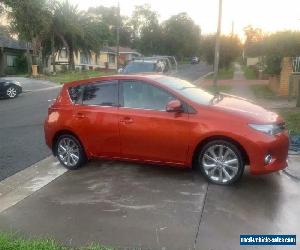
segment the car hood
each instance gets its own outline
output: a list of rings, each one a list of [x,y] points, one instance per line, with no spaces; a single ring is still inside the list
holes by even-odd
[[[220,109],[225,110],[231,113],[237,114],[246,118],[248,122],[258,123],[261,124],[274,123],[278,123],[283,122],[282,118],[278,115],[277,114],[262,107],[246,99],[235,96],[225,94],[225,95],[220,96],[222,97],[213,104],[213,106]]]

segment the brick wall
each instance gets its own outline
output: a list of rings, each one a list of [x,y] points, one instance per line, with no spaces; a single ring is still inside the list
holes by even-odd
[[[288,96],[289,84],[289,77],[291,74],[293,70],[292,69],[292,65],[291,58],[289,57],[284,57],[282,61],[282,67],[280,77],[280,81],[278,93],[279,96]]]
[[[278,94],[279,90],[280,82],[280,76],[269,76],[269,81],[268,85],[270,89],[274,92]]]

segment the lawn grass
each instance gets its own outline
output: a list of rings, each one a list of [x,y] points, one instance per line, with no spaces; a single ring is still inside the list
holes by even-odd
[[[228,85],[218,85],[218,91],[221,92],[229,93],[232,89],[232,86]],[[205,86],[201,86],[201,88],[209,92],[214,93],[215,91],[214,86],[212,85],[209,85]]]
[[[218,76],[218,80],[234,79],[233,78],[234,72],[234,68],[235,67],[231,66],[228,68],[223,68],[219,69]],[[206,79],[213,79],[214,75],[212,74],[208,76],[207,75]]]
[[[255,85],[251,85],[250,88],[253,92],[256,98],[271,99],[272,99],[276,98],[276,94],[266,85],[256,84]]]
[[[87,247],[79,248],[72,248],[63,246],[59,244],[53,240],[45,239],[25,239],[17,236],[13,234],[1,233],[0,234],[0,249],[3,250],[76,250],[74,249],[83,250],[112,250],[112,248],[109,248],[98,245],[92,245]]]
[[[296,109],[282,109],[275,111],[278,113],[283,117],[287,125],[288,130],[292,133],[295,134],[299,134],[300,136],[300,109],[298,108],[294,108]]]
[[[249,80],[257,79],[256,73],[254,68],[250,67],[244,65],[243,67],[242,65],[242,69],[244,73],[245,78]]]
[[[43,79],[58,83],[62,84],[68,82],[96,77],[104,76],[107,75],[111,75],[117,73],[114,71],[101,71],[87,70],[84,70],[80,71],[72,71],[60,72],[55,75],[47,75],[40,77]]]

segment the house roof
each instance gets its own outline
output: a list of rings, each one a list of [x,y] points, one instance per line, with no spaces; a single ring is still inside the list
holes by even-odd
[[[26,50],[27,47],[25,42],[23,41],[19,41],[17,40],[6,36],[0,35],[0,47],[9,48],[11,49]],[[29,49],[31,49],[31,45],[29,45]]]

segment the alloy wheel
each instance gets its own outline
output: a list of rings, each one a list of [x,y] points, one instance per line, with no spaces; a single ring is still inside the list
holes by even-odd
[[[9,87],[6,92],[7,96],[10,98],[15,98],[17,94],[17,89],[13,87]]]
[[[201,164],[204,172],[209,179],[215,183],[221,184],[225,184],[233,180],[238,174],[240,166],[239,156],[229,147],[223,144],[214,144],[207,148],[203,154],[201,158]]]
[[[79,146],[76,141],[71,138],[67,137],[63,137],[59,142],[57,148],[57,154],[62,163],[68,167],[73,167],[77,165],[80,159],[80,151]]]

